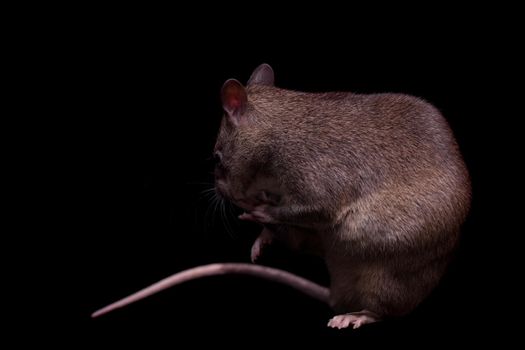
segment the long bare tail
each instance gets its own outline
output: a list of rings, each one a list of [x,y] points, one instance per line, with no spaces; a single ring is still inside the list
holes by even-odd
[[[197,267],[182,271],[166,278],[150,286],[94,312],[91,317],[97,317],[137,301],[176,285],[187,281],[203,277],[227,274],[241,274],[254,276],[282,283],[290,286],[308,295],[325,303],[328,303],[329,290],[325,287],[319,285],[306,279],[282,270],[277,269],[264,266],[241,263],[216,263]]]

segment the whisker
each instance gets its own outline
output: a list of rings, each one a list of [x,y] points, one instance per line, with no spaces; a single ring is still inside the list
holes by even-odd
[[[206,189],[200,192],[203,193],[207,193],[215,191],[215,187],[211,186],[213,187]]]
[[[215,193],[214,197],[213,210],[212,214],[213,218],[213,223],[215,224],[217,217],[217,212],[220,206],[220,202],[221,200],[219,196]]]
[[[205,232],[208,232],[209,227],[214,225],[215,219],[216,204],[218,200],[217,195],[214,188],[213,188],[206,192],[206,196],[210,197],[209,198],[209,199],[204,219],[204,226]],[[211,215],[211,219],[210,221],[210,217]],[[203,198],[204,196],[200,197]]]
[[[235,214],[233,210],[233,206],[231,202],[221,197],[217,192],[215,186],[202,190],[199,194],[199,201],[206,199],[208,203],[204,216],[204,222],[203,224],[204,232],[208,232],[208,228],[215,226],[217,219],[220,220],[223,227],[230,237],[235,238],[235,231],[233,227],[231,219],[233,218],[235,223]],[[207,183],[207,185],[213,185],[215,184]],[[204,185],[205,183],[200,183]]]
[[[209,222],[209,218],[211,206],[211,201],[213,201],[213,196],[215,188],[213,187],[204,190],[199,193],[197,200],[197,207],[201,202],[202,200],[206,200],[206,208],[203,216],[199,216],[197,212],[195,216],[196,224],[198,222],[204,233],[208,233]]]
[[[223,219],[223,223],[226,230],[230,237],[233,238],[235,236],[232,228],[229,222],[228,217],[226,213],[226,209],[224,201],[225,200],[221,201],[221,215]]]
[[[186,182],[187,185],[197,185],[208,186],[212,186],[215,185],[211,182]]]
[[[210,188],[205,190],[204,190],[200,192],[199,197],[202,198],[208,197],[212,196],[215,192],[215,188]]]
[[[233,206],[232,202],[228,202],[228,212],[232,218],[233,218],[235,223],[239,222],[237,220],[236,221],[237,217],[234,206]]]

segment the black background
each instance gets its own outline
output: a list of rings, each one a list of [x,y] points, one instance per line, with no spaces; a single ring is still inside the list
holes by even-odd
[[[493,279],[498,273],[486,255],[499,258],[498,250],[491,238],[494,191],[491,171],[498,162],[486,135],[494,135],[492,93],[498,73],[489,52],[504,52],[504,45],[489,28],[470,24],[464,28],[442,20],[404,24],[394,19],[384,25],[352,26],[340,21],[338,26],[321,31],[319,22],[299,28],[291,24],[286,30],[270,27],[256,32],[250,29],[257,24],[228,21],[182,23],[179,18],[134,17],[84,20],[82,25],[57,26],[52,45],[47,47],[61,92],[60,113],[67,114],[65,143],[58,145],[66,165],[58,181],[65,189],[63,228],[70,233],[60,241],[62,279],[67,310],[66,323],[74,329],[71,335],[81,344],[124,343],[142,340],[163,343],[188,338],[197,342],[221,339],[233,344],[242,335],[258,342],[286,336],[295,340],[323,337],[353,341],[376,339],[381,341],[427,339],[448,341],[454,337],[482,340],[489,339],[501,323],[486,311],[502,307],[490,294],[500,287],[485,283],[488,275]],[[328,307],[284,286],[243,276],[226,276],[199,280],[182,285],[97,319],[90,319],[91,312],[175,272],[205,263],[233,261],[249,262],[250,246],[260,229],[256,224],[240,223],[230,214],[228,230],[218,211],[214,213],[202,191],[211,188],[213,163],[210,158],[222,113],[219,98],[220,87],[226,79],[234,77],[245,83],[254,68],[264,61],[274,68],[277,87],[306,91],[401,92],[422,97],[438,107],[452,126],[473,180],[473,205],[456,258],[439,288],[417,310],[406,318],[370,325],[358,330],[334,330],[324,327],[332,314]],[[320,260],[295,255],[277,246],[262,263],[280,267],[326,284],[328,279]],[[64,34],[70,26],[76,27],[73,33]]]

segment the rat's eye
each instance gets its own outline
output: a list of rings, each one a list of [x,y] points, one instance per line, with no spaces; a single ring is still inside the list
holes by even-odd
[[[222,153],[220,151],[216,151],[213,156],[213,158],[215,165],[220,165],[222,162]]]

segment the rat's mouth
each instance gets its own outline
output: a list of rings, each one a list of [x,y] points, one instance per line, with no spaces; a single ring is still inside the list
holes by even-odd
[[[244,192],[236,192],[230,187],[228,182],[222,179],[216,179],[215,186],[216,192],[221,199],[228,200],[238,207],[250,213],[256,206],[263,204],[272,205],[277,205],[281,199],[281,195],[265,190],[258,189],[256,190],[249,189]]]
[[[252,211],[255,206],[255,204],[251,201],[244,199],[235,199],[231,201],[235,204],[235,205],[248,212]]]
[[[228,187],[225,181],[223,180],[216,180],[215,183],[215,191],[220,198],[227,200],[231,200],[231,196],[229,194]]]
[[[220,198],[227,201],[231,202],[238,207],[246,211],[251,211],[255,205],[255,201],[249,199],[243,196],[237,196],[231,192],[227,184],[224,180],[217,180],[215,184],[215,191]]]

